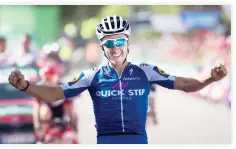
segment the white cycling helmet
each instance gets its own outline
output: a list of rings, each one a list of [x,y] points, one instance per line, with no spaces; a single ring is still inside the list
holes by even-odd
[[[121,16],[117,16],[113,15],[115,16],[109,16],[101,20],[101,21],[97,26],[96,30],[96,34],[99,40],[101,40],[106,36],[110,35],[123,33],[124,34],[128,36],[130,36],[131,30],[131,28],[127,20],[124,20]]]

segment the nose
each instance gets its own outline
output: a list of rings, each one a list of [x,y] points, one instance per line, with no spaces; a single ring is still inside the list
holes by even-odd
[[[115,44],[114,43],[114,47],[109,49],[111,51],[115,51],[119,49],[119,47]]]
[[[114,47],[111,49],[116,50],[120,48],[116,45],[118,44],[114,44]]]

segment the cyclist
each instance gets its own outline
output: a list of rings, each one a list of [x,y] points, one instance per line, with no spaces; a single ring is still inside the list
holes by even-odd
[[[34,110],[33,119],[35,131],[36,138],[36,142],[43,141],[45,133],[49,129],[50,125],[50,122],[55,119],[60,119],[66,121],[70,121],[71,125],[75,132],[70,132],[75,134],[72,135],[76,135],[77,127],[77,118],[73,108],[73,102],[70,100],[61,100],[53,102],[46,102],[38,100],[35,100],[34,105]],[[46,66],[41,69],[40,70],[40,76],[42,80],[38,84],[53,86],[60,84],[61,84],[58,80],[58,76],[56,72],[56,70],[54,66]]]
[[[25,92],[40,100],[48,102],[56,101],[65,98],[69,100],[88,89],[93,102],[97,133],[97,144],[147,144],[148,140],[146,130],[146,121],[148,102],[148,97],[150,90],[152,84],[157,84],[166,88],[178,90],[186,92],[194,92],[200,90],[210,84],[223,78],[227,75],[227,71],[224,65],[220,65],[213,68],[210,73],[209,77],[201,80],[170,75],[165,72],[158,67],[150,64],[135,64],[128,62],[127,57],[129,50],[130,40],[129,40],[131,28],[127,20],[125,20],[120,16],[109,16],[101,20],[97,27],[96,32],[98,38],[101,42],[100,46],[104,52],[105,57],[108,59],[108,63],[98,68],[93,68],[82,72],[71,81],[60,86],[54,87],[34,84],[24,79],[24,75],[17,69],[13,71],[9,76],[9,81],[12,85],[20,90]]]

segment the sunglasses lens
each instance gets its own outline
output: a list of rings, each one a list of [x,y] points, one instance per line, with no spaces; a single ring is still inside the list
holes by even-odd
[[[125,45],[127,43],[127,39],[123,38],[119,38],[115,40],[108,40],[104,43],[104,47],[105,46],[108,48],[114,48],[114,46],[116,43],[117,47],[121,47]]]
[[[116,40],[116,43],[118,47],[121,47],[125,45],[126,43],[126,39],[124,38],[120,38]]]
[[[115,44],[114,40],[108,40],[104,43],[104,47],[105,46],[108,48],[114,48],[114,42]]]

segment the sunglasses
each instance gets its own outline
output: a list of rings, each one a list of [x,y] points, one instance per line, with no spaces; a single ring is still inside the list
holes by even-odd
[[[100,43],[103,45],[108,48],[114,48],[115,44],[117,47],[122,47],[123,46],[127,43],[128,39],[129,38],[118,38],[114,39],[109,39],[102,42]]]

